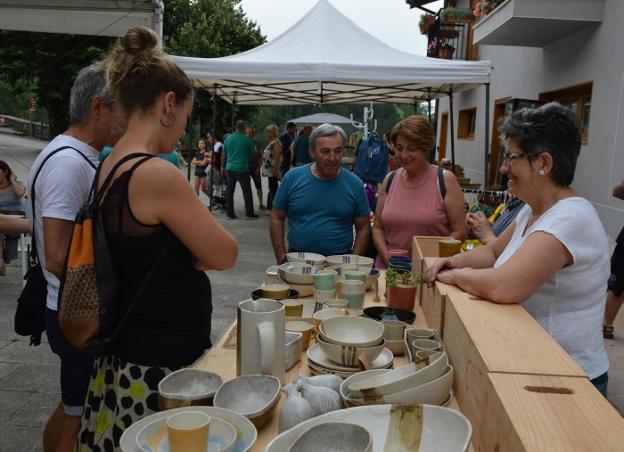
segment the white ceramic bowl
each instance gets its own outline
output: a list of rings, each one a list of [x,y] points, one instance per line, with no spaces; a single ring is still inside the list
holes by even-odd
[[[319,254],[307,252],[292,252],[287,254],[287,260],[290,262],[299,262],[317,266],[319,268],[324,266],[326,261],[324,256]]]
[[[295,262],[290,262],[278,266],[278,276],[288,284],[307,285],[313,284],[313,275],[318,271],[317,267],[305,263]]]
[[[346,264],[353,264],[357,266],[366,267],[369,269],[373,268],[374,260],[364,256],[360,256],[352,254],[346,254],[344,255],[334,255],[326,257],[327,265],[332,267],[339,266]]]
[[[326,319],[321,322],[319,329],[328,342],[340,345],[344,345],[356,347],[369,347],[379,344],[383,338],[384,326],[380,323],[374,320],[362,317],[344,316],[340,317],[331,317]]]
[[[341,383],[340,390],[340,394],[342,399],[346,406],[361,406],[360,399],[356,399],[351,393],[348,389],[349,385],[369,378],[374,375],[380,375],[385,373],[390,372],[391,369],[377,369],[375,370],[368,370],[370,371],[356,373],[351,376],[347,378]]]
[[[315,452],[319,451],[330,452],[370,452],[372,449],[372,441],[370,433],[364,428],[358,425],[340,422],[329,422],[312,426],[309,429],[302,433],[289,450],[289,452]]]
[[[432,357],[430,364],[419,369],[416,364],[412,363],[408,365],[394,370],[384,375],[373,375],[367,379],[363,379],[351,385],[348,389],[356,398],[365,398],[363,394],[370,393],[375,393],[376,396],[383,396],[415,387],[436,379],[443,374],[448,365],[448,360],[445,352],[438,352],[438,354]]]
[[[319,336],[317,342],[321,349],[327,356],[332,361],[345,366],[352,367],[358,366],[358,360],[363,354],[369,362],[374,361],[382,352],[385,346],[384,341],[379,345],[371,347],[353,347],[342,345],[338,345],[326,342]]]
[[[161,380],[158,385],[159,401],[159,406],[161,410],[165,410],[175,408],[194,405],[211,405],[216,392],[223,382],[220,376],[211,372],[198,369],[186,368],[171,373]]]
[[[268,421],[274,408],[279,400],[281,387],[280,380],[274,376],[264,375],[252,374],[250,375],[244,375],[224,383],[217,392],[214,399],[214,406],[231,410],[240,414],[246,417],[258,428]]]

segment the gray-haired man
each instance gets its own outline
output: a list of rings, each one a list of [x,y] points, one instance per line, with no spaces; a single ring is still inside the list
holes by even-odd
[[[290,170],[283,179],[275,197],[271,214],[271,238],[277,263],[282,262],[286,256],[286,249],[284,241],[284,221],[288,218],[288,235],[289,249],[293,251],[308,251],[326,255],[350,253],[363,255],[367,249],[371,232],[369,220],[370,211],[362,180],[340,166],[346,139],[344,131],[339,127],[328,124],[324,124],[314,129],[309,138],[312,163]],[[354,224],[356,233],[354,241],[353,232]]]
[[[53,139],[39,154],[32,166],[29,179],[29,195],[31,200],[35,189],[34,221],[33,225],[38,255],[47,283],[47,295],[45,319],[46,332],[51,349],[61,358],[61,402],[46,424],[43,439],[44,451],[72,451],[76,442],[93,364],[93,359],[70,345],[59,330],[57,314],[59,279],[62,273],[74,221],[77,213],[86,202],[96,169],[99,151],[105,146],[114,145],[123,132],[123,118],[106,87],[105,67],[98,63],[80,70],[71,91],[70,106],[70,127],[62,134]],[[60,148],[66,148],[57,152],[43,164],[45,159]],[[32,180],[39,171],[35,187]]]

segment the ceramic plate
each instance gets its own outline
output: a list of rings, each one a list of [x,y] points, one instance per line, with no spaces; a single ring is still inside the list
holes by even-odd
[[[374,452],[390,451],[451,452],[465,451],[468,447],[472,429],[469,421],[460,413],[452,409],[428,405],[378,405],[374,406],[358,407],[331,412],[308,420],[279,435],[265,448],[265,452],[280,452],[289,450],[299,436],[313,426],[328,422],[341,422],[352,423],[366,428],[371,434]],[[401,435],[398,431],[410,432],[406,435]]]
[[[254,425],[246,418],[230,410],[215,407],[199,406],[179,408],[156,413],[152,415],[148,416],[133,424],[122,434],[120,441],[120,445],[122,452],[141,452],[136,443],[136,439],[140,431],[147,425],[153,422],[161,419],[165,419],[174,414],[186,411],[199,411],[207,414],[213,418],[217,418],[227,422],[233,425],[237,432],[237,439],[233,449],[234,452],[245,452],[251,449],[257,438],[257,431]]]
[[[151,452],[170,452],[167,434],[166,418],[152,421],[140,430],[136,438],[136,445],[143,450]],[[231,424],[216,417],[211,419],[209,429],[209,436],[207,452],[228,452],[232,450],[236,441],[237,436],[235,427]]]
[[[317,343],[308,349],[307,353],[308,359],[319,367],[335,371],[350,372],[357,371],[357,368],[343,366],[330,360]],[[370,370],[384,368],[392,364],[394,356],[390,350],[385,347],[377,358],[371,362]]]

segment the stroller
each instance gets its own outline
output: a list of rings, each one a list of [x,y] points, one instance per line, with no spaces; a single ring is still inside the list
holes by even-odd
[[[226,181],[224,176],[211,165],[206,170],[207,176],[205,180],[206,187],[210,198],[209,211],[212,211],[215,206],[221,211],[225,211],[225,203]]]

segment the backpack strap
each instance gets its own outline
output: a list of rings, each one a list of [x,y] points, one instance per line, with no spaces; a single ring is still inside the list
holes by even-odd
[[[446,186],[444,178],[444,170],[442,167],[438,167],[438,180],[441,197],[444,201],[445,198],[446,192]]]
[[[132,166],[131,171],[133,171],[143,162],[155,156],[155,155],[147,153],[133,153],[125,156],[115,163],[107,175],[101,187],[98,189],[98,185],[101,165],[97,171],[91,188],[90,197],[90,201],[95,205],[99,205],[115,174],[119,167],[128,161],[136,158],[143,157],[138,163]]]
[[[388,194],[394,178],[395,176],[396,171],[393,171],[389,173],[388,178],[386,185],[386,194]]]

